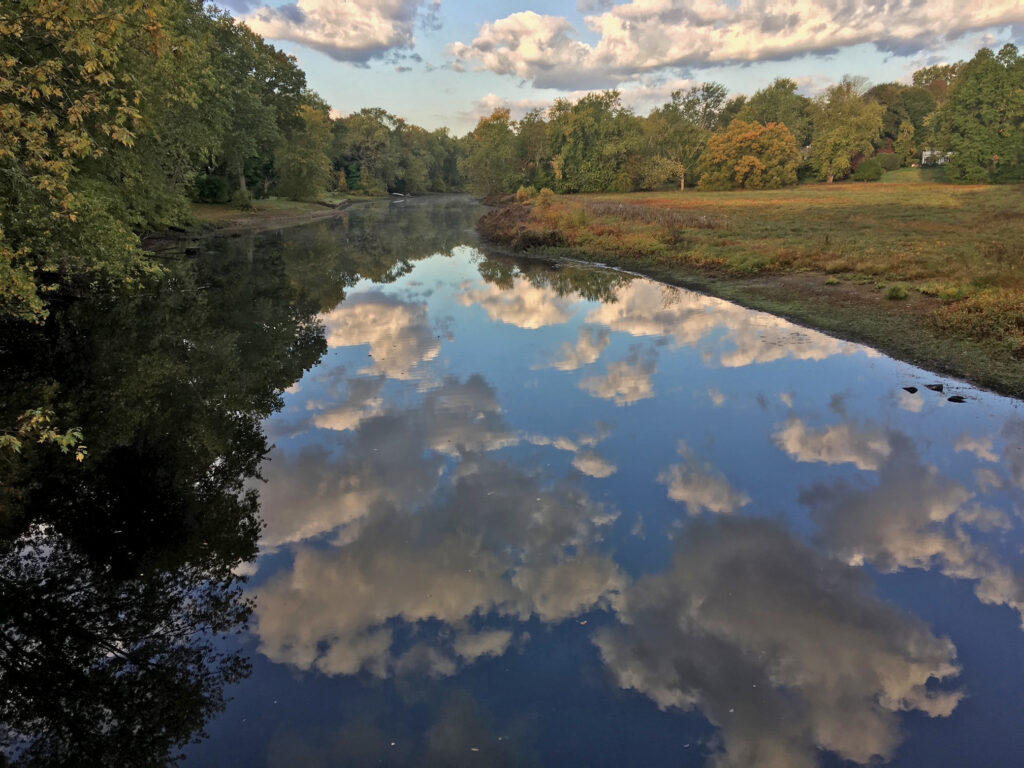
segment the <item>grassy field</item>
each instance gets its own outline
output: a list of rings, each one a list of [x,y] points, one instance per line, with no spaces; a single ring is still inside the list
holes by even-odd
[[[894,355],[1020,397],[1024,396],[1024,186],[956,186],[924,180],[941,178],[942,169],[905,169],[886,174],[887,183],[807,185],[776,191],[705,193],[698,191],[557,197],[549,204],[512,205],[488,215],[480,224],[484,236],[520,249],[539,248],[626,267],[775,312],[882,349]]]

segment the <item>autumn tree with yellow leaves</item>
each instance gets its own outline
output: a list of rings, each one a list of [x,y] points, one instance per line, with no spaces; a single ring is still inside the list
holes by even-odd
[[[752,189],[772,189],[797,183],[797,171],[801,158],[795,139],[787,127],[779,123],[749,123],[738,119],[732,121],[725,131],[712,135],[701,158],[701,174],[699,184],[702,189],[720,190],[737,188]]]

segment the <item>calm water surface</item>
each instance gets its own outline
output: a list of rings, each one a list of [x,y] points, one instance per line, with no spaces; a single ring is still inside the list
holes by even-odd
[[[78,336],[61,339],[60,371],[31,369],[11,391],[45,390],[84,424],[91,457],[69,471],[53,457],[21,472],[9,501],[20,512],[2,564],[8,600],[43,602],[74,638],[84,601],[122,644],[78,643],[56,671],[42,664],[7,695],[5,715],[20,734],[33,733],[24,714],[54,707],[30,685],[74,686],[101,720],[187,736],[206,723],[207,738],[185,750],[188,766],[466,765],[833,766],[887,762],[901,766],[1019,765],[1024,753],[1024,535],[1024,415],[1019,404],[889,359],[871,350],[691,292],[587,266],[512,260],[487,254],[471,229],[480,210],[461,198],[354,207],[343,219],[261,236],[212,241],[158,293],[129,304],[80,310]],[[6,632],[23,644],[44,630],[8,609]],[[137,648],[136,657],[110,671],[121,647]],[[150,756],[175,742],[156,733]]]

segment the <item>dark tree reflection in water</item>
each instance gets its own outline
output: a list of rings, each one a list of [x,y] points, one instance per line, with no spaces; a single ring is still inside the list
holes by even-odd
[[[241,565],[255,557],[261,529],[258,495],[252,484],[270,447],[260,423],[281,407],[281,393],[317,362],[327,349],[319,313],[337,306],[362,273],[386,283],[409,271],[414,260],[445,249],[439,238],[472,224],[472,208],[463,203],[403,217],[401,227],[380,226],[387,210],[296,230],[201,243],[202,256],[192,260],[171,249],[162,253],[166,273],[131,295],[68,302],[57,308],[45,326],[11,326],[0,333],[0,368],[9,373],[0,385],[0,423],[11,424],[29,407],[52,410],[55,424],[81,427],[88,454],[80,464],[53,445],[26,441],[21,452],[0,454],[0,720],[7,759],[26,765],[161,765],[177,758],[183,746],[202,737],[206,721],[225,706],[225,686],[247,676],[249,663],[226,636],[245,630],[253,606],[242,590]],[[439,209],[448,226],[436,228]]]

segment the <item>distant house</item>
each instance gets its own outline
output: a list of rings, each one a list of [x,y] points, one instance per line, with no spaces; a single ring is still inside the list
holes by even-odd
[[[953,153],[933,150],[922,150],[921,166],[934,166],[947,164]]]

